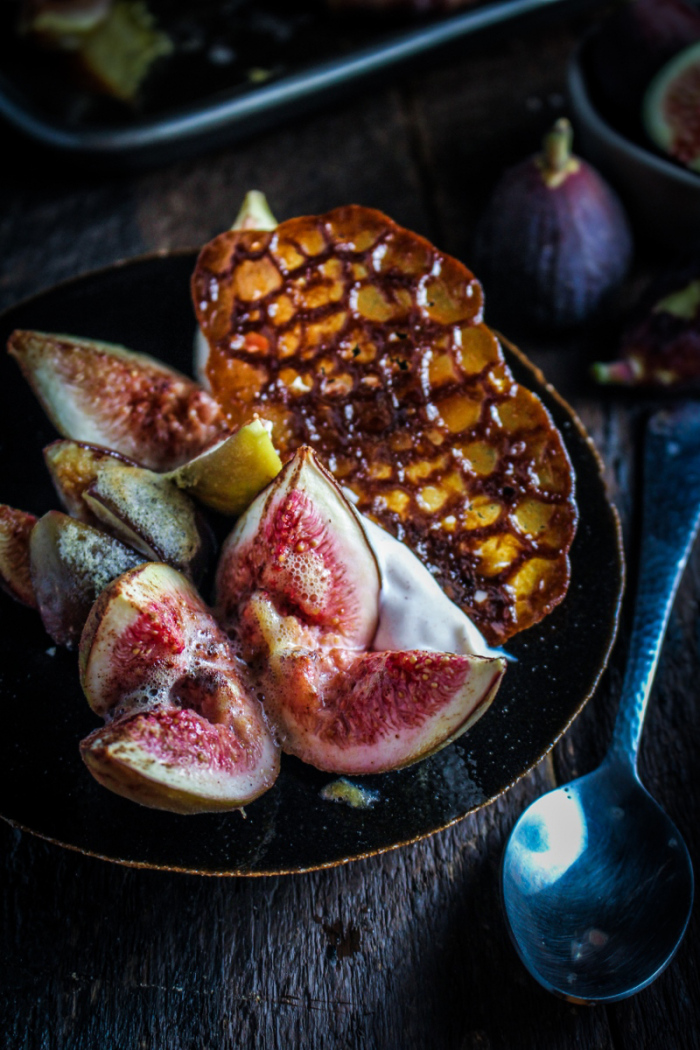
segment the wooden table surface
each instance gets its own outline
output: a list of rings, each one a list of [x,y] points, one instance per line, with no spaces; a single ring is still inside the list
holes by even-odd
[[[631,611],[626,604],[618,645],[598,693],[550,756],[495,804],[419,844],[328,871],[267,879],[218,879],[127,869],[69,852],[0,823],[0,1043],[9,1050],[38,1047],[83,1050],[178,1050],[188,1048],[342,1048],[498,1050],[663,1050],[699,1047],[700,929],[696,913],[675,961],[654,985],[636,997],[606,1008],[578,1007],[549,996],[527,974],[510,946],[499,902],[497,870],[508,833],[522,809],[546,788],[594,768],[607,746],[621,679]],[[566,57],[588,22],[582,15],[543,27],[520,30],[407,80],[221,152],[130,177],[103,177],[62,169],[56,161],[27,149],[1,130],[5,159],[0,169],[0,304],[4,306],[65,277],[145,251],[200,244],[229,224],[247,188],[262,188],[280,218],[355,201],[378,207],[468,262],[474,221],[499,170],[533,150],[542,132],[565,108]],[[640,757],[643,780],[677,822],[700,871],[700,705],[697,700],[700,677],[700,555],[695,552],[668,630]],[[613,345],[611,325],[565,339],[521,342],[579,412],[605,459],[610,490],[622,516],[628,548],[633,551],[639,517],[635,447],[646,402],[603,396],[585,381],[585,362]],[[640,270],[663,260],[642,242]]]

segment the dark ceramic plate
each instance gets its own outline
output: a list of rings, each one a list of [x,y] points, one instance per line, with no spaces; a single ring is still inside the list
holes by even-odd
[[[566,599],[543,623],[514,638],[507,648],[519,661],[511,665],[492,708],[464,738],[422,763],[394,773],[362,779],[380,795],[375,807],[361,811],[321,799],[319,791],[334,778],[285,755],[276,787],[248,807],[245,821],[239,813],[185,817],[144,809],[108,793],[91,778],[78,755],[78,741],[98,724],[82,695],[78,681],[76,654],[54,648],[35,613],[0,594],[0,695],[4,719],[0,743],[0,813],[7,821],[63,845],[121,863],[214,874],[273,874],[329,866],[412,842],[451,824],[506,790],[550,749],[591,695],[606,663],[614,637],[622,587],[622,558],[617,516],[607,499],[596,454],[576,418],[529,363],[509,350],[509,361],[518,380],[539,393],[562,432],[577,473],[580,524],[572,552],[572,583]],[[63,284],[10,310],[0,320],[2,343],[14,327],[27,327],[115,341],[162,358],[189,372],[194,327],[188,284],[195,257],[193,253],[137,259]],[[56,436],[10,358],[3,354],[0,366],[0,499],[39,514],[57,505],[40,450]]]

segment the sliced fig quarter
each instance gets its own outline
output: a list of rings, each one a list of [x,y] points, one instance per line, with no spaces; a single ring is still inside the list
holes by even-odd
[[[147,712],[116,721],[96,730],[80,743],[81,755],[89,770],[100,784],[117,794],[145,806],[185,814],[231,810],[248,804],[271,787],[277,777],[279,757],[276,749],[269,739],[262,741],[259,748],[245,748],[234,731],[224,725],[211,723],[193,711],[174,708]]]
[[[31,580],[40,614],[46,630],[56,643],[72,648],[76,645],[93,603],[109,582],[131,568],[143,562],[143,556],[107,534],[57,511],[50,511],[38,521],[31,532],[30,543]]]
[[[196,383],[151,357],[111,344],[69,336],[17,330],[10,337],[8,348],[56,428],[64,437],[114,450],[153,470],[170,470],[192,458],[228,430],[216,401]]]
[[[37,603],[31,578],[29,547],[31,533],[37,521],[36,516],[0,503],[0,587],[16,600],[36,609]]]
[[[275,480],[259,495],[240,520],[223,548],[217,573],[217,610],[225,629],[236,632],[243,612],[252,594],[264,591],[280,615],[296,617],[324,646],[337,645],[362,650],[370,645],[378,624],[380,578],[377,564],[357,515],[328,471],[323,467],[310,447],[301,447],[288,462]]]
[[[84,760],[98,781],[117,793],[148,806],[185,813],[230,809],[246,804],[272,786],[279,769],[279,749],[267,727],[260,701],[250,692],[246,669],[188,579],[167,565],[151,563],[124,574],[105,590],[92,609],[80,643],[81,683],[91,708],[109,720],[109,725],[91,734],[80,746]]]
[[[223,514],[238,516],[249,506],[258,494],[281,470],[282,463],[270,437],[269,429],[259,419],[255,419],[187,463],[166,475],[170,480],[193,495],[202,503]]]
[[[289,650],[273,655],[263,681],[265,707],[277,727],[283,750],[324,771],[351,774],[368,774],[394,770],[423,759],[459,737],[486,711],[497,690],[505,670],[505,660],[427,652],[370,652],[359,655],[345,650]]]
[[[340,483],[355,493],[358,508],[408,545],[431,570],[448,596],[463,609],[492,645],[541,620],[566,595],[570,571],[568,555],[576,527],[573,471],[562,439],[540,399],[514,381],[497,335],[484,324],[482,286],[467,267],[374,209],[348,205],[322,215],[292,219],[269,231],[225,231],[202,249],[191,284],[198,321],[211,349],[205,363],[210,386],[231,425],[241,425],[257,414],[273,424],[273,439],[283,459],[301,445],[310,444]]]
[[[190,498],[166,477],[149,470],[108,458],[99,465],[95,478],[81,494],[91,514],[123,542],[140,551],[150,560],[163,561],[196,578],[204,569],[213,544],[208,526]]]

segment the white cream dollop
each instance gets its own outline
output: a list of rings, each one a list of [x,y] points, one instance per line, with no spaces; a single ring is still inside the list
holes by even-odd
[[[424,650],[457,654],[493,657],[504,657],[504,652],[489,647],[482,635],[461,609],[448,598],[430,573],[408,547],[363,515],[358,515],[379,566],[381,579],[379,624],[372,646],[375,651]]]

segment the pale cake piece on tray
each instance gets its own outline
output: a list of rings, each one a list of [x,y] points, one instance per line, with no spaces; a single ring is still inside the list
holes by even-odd
[[[354,493],[358,508],[410,546],[493,645],[542,619],[566,594],[570,573],[568,553],[577,526],[573,471],[560,435],[539,398],[514,382],[496,335],[482,321],[483,294],[477,278],[462,264],[373,209],[347,205],[321,216],[292,219],[269,231],[227,231],[203,248],[192,281],[195,310],[210,348],[206,371],[213,393],[233,426],[246,422],[256,414],[273,422],[273,438],[284,459],[301,444],[311,444],[342,485]]]

